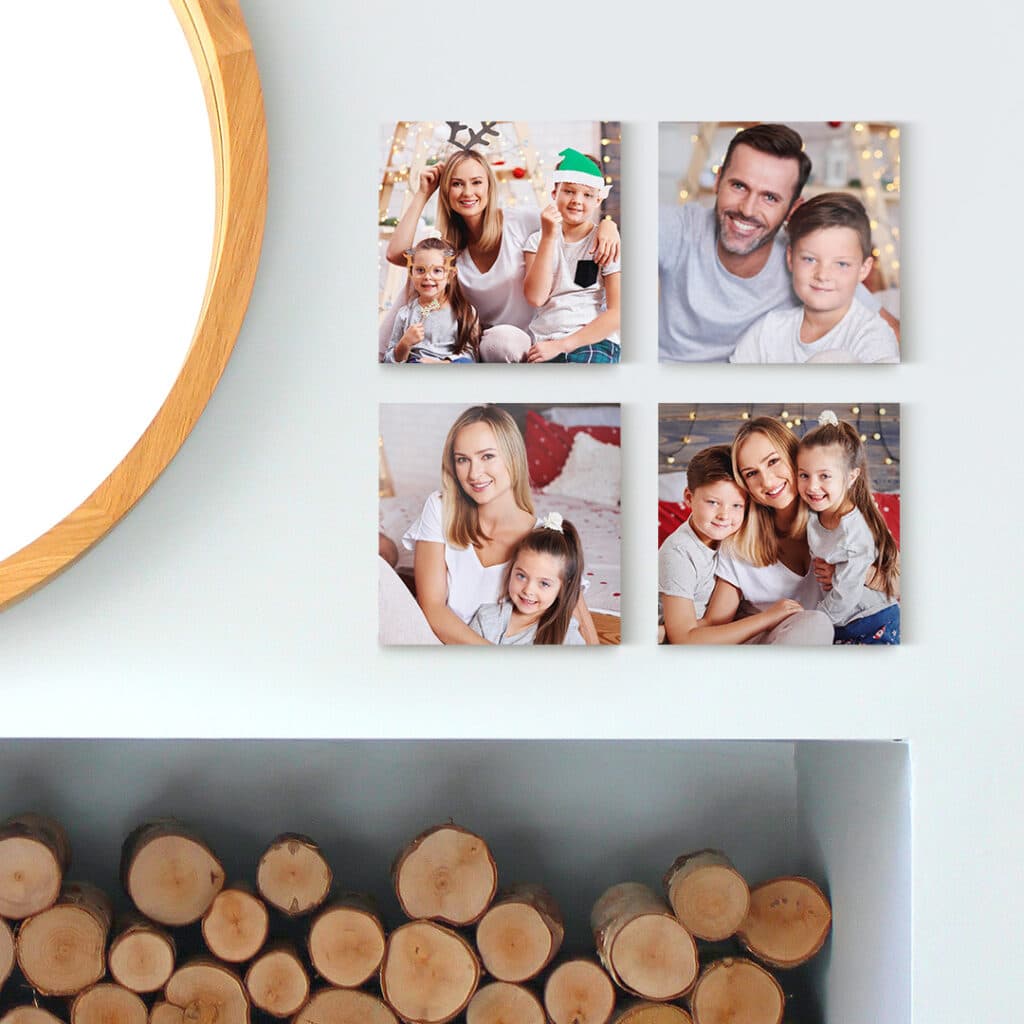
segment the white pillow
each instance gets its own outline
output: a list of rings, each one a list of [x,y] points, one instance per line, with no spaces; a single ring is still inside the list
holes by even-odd
[[[598,441],[588,434],[582,432],[575,435],[570,452],[559,476],[543,489],[543,493],[567,496],[605,505],[617,506],[620,501],[621,450],[619,446]]]

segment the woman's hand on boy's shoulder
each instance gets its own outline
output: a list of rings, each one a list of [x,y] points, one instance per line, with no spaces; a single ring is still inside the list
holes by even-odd
[[[590,250],[594,260],[599,266],[603,267],[610,263],[617,263],[620,258],[620,235],[617,225],[609,216],[599,221],[594,247]]]

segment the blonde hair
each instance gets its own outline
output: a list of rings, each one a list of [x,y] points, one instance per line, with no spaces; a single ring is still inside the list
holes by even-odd
[[[484,156],[471,149],[448,158],[441,174],[438,190],[437,228],[443,238],[459,252],[468,247],[470,241],[465,222],[461,215],[451,207],[449,195],[451,182],[457,168],[468,159],[476,161],[482,168],[488,183],[487,202],[483,212],[482,228],[479,243],[481,248],[488,252],[496,250],[500,247],[502,235],[502,214],[498,205],[497,182],[492,169]]]
[[[454,445],[457,434],[465,427],[478,423],[485,423],[493,430],[498,451],[511,478],[513,495],[516,505],[524,511],[533,514],[534,508],[529,487],[529,478],[524,440],[519,428],[509,413],[497,406],[489,404],[471,407],[458,416],[447,435],[442,456],[442,506],[444,533],[447,542],[456,548],[478,547],[490,539],[480,527],[477,503],[463,489],[459,482],[454,462]]]
[[[750,493],[737,462],[740,447],[752,434],[761,433],[772,443],[781,457],[788,459],[793,485],[793,497],[798,508],[792,525],[782,536],[793,538],[805,538],[808,512],[796,493],[796,457],[799,441],[793,433],[780,422],[769,417],[760,417],[743,423],[732,442],[732,462],[735,481],[745,492]],[[779,562],[779,535],[775,520],[775,510],[760,504],[752,494],[748,513],[739,531],[725,543],[743,560],[755,566],[763,567]]]

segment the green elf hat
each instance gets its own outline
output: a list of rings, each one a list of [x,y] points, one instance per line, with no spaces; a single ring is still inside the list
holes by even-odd
[[[567,148],[558,153],[562,159],[558,168],[552,175],[552,181],[555,186],[560,182],[567,182],[590,186],[599,192],[602,200],[607,197],[611,189],[611,185],[605,182],[604,176],[600,168],[592,159],[572,148]]]

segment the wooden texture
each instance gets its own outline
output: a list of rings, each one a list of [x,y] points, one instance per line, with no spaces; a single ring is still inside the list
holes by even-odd
[[[745,1024],[778,1024],[782,1021],[785,1001],[783,991],[774,977],[762,967],[745,958],[733,959],[728,958],[714,963],[702,972],[692,994],[690,1005],[694,1024],[734,1024],[741,1021]]]
[[[15,962],[15,948],[14,937],[10,927],[6,921],[0,918],[0,989],[2,989],[5,981],[10,975]]]
[[[65,1024],[62,1020],[50,1011],[34,1005],[20,1005],[12,1008],[0,1016],[0,1024]]]
[[[480,963],[470,944],[458,934],[434,922],[422,920],[402,925],[389,935],[380,974],[381,988],[385,1000],[407,1024],[443,1024],[463,1012],[476,989],[480,978]]]
[[[564,937],[564,925],[562,916],[550,893],[539,885],[519,884],[501,893],[477,925],[476,944],[485,968],[496,979],[511,982],[523,982],[538,975],[557,955]]]
[[[67,996],[76,994],[101,979],[106,971],[105,955],[107,936],[111,926],[112,912],[110,901],[100,889],[86,883],[65,883],[57,900],[52,906],[24,920],[17,931],[16,950],[18,964],[27,981],[39,993],[46,996]]]
[[[71,857],[70,845],[63,827],[55,820],[39,814],[26,813],[9,817],[0,827],[0,917],[18,920],[39,912],[54,903],[60,892],[63,877],[69,866]]]
[[[307,1001],[310,993],[309,976],[297,952],[290,944],[278,943],[261,953],[248,968],[244,980],[246,989],[253,1005],[274,1017],[283,1018],[293,1017]]]
[[[812,958],[823,946],[831,925],[831,909],[828,901],[818,886],[807,878],[790,876],[773,879],[751,889],[749,912],[738,933],[743,945],[760,960],[773,966],[784,968],[796,967]]]
[[[317,991],[293,1019],[291,1024],[399,1024],[398,1018],[386,1004],[375,996],[364,991],[335,988],[328,988]]]
[[[313,968],[330,984],[341,987],[352,988],[362,985],[378,971],[383,957],[386,939],[384,927],[371,902],[365,897],[358,894],[349,894],[335,899],[316,916],[311,925],[308,937],[308,950]]]
[[[583,957],[563,961],[549,973],[544,986],[544,1006],[553,1024],[606,1024],[614,1010],[616,995],[613,983],[607,972],[595,961]]]
[[[403,910],[409,918],[435,920],[458,926],[474,924],[481,918],[494,897],[497,886],[497,868],[486,842],[479,836],[457,825],[449,824],[430,828],[412,841],[398,856],[392,870],[396,894]]]
[[[708,941],[721,941],[735,934],[746,916],[749,905],[749,886],[725,854],[717,850],[703,850],[679,856],[664,876],[664,891],[671,907],[682,924],[695,937]]]
[[[149,1013],[149,1024],[184,1024],[184,1012],[183,1008],[159,999],[151,1007]]]
[[[179,926],[194,923],[204,914],[224,884],[224,870],[216,855],[199,836],[180,822],[171,818],[141,824],[125,839],[122,849],[120,872],[123,887],[141,913],[160,924]]]
[[[78,994],[72,1002],[70,1012],[70,1024],[147,1024],[148,1018],[147,1008],[139,995],[118,984],[101,983],[92,986]]]
[[[214,956],[229,963],[241,963],[249,960],[257,954],[266,941],[269,929],[269,915],[263,900],[243,884],[236,883],[217,894],[202,918],[201,931],[207,947]]]
[[[248,1024],[250,1017],[250,1006],[248,997],[241,980],[230,968],[216,961],[200,958],[178,968],[165,986],[165,998],[167,1002],[182,1009],[184,1024]]]
[[[257,868],[256,883],[261,896],[271,905],[289,916],[298,916],[316,909],[327,897],[333,878],[331,869],[316,843],[307,836],[296,833],[284,833],[274,839],[260,858]]]
[[[467,1007],[465,1017],[466,1024],[546,1024],[545,1011],[539,999],[531,990],[520,985],[502,981],[495,981],[478,989]]]
[[[678,998],[690,989],[697,976],[698,969],[697,952],[694,940],[674,915],[669,906],[648,887],[640,883],[629,882],[609,887],[595,903],[591,916],[591,924],[599,958],[617,985],[642,999],[665,1001]]]
[[[683,1008],[675,1004],[641,1001],[632,1003],[617,1010],[613,1019],[613,1024],[693,1024],[692,1018]],[[734,1024],[741,1024],[739,1020]]]
[[[266,211],[267,163],[266,125],[255,57],[237,0],[171,0],[195,59],[207,101],[216,167],[216,217],[212,260],[201,312],[186,359],[165,401],[131,451],[85,501],[46,533],[0,562],[0,610],[29,593],[66,568],[95,544],[130,510],[171,460],[195,425],[222,374],[244,318],[258,264]]]
[[[117,983],[136,993],[151,993],[162,989],[174,970],[176,951],[174,940],[168,932],[139,915],[132,915],[120,923],[116,937],[111,942],[107,957],[110,974]]]

